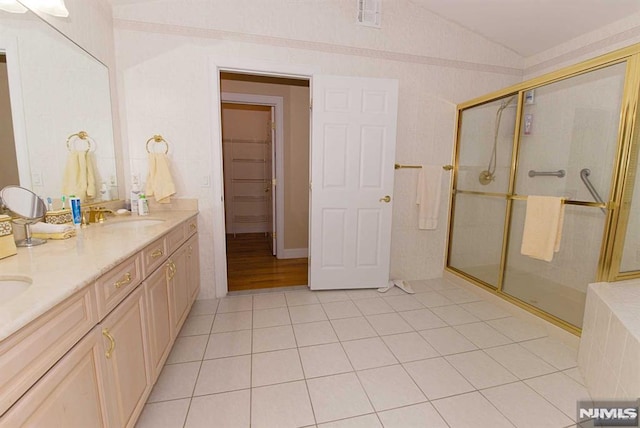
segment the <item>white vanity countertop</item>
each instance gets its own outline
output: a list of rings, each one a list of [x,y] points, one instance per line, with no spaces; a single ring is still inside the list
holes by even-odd
[[[26,291],[5,302],[0,302],[0,340],[3,340],[79,290],[94,283],[96,279],[179,224],[196,215],[198,211],[159,211],[143,217],[136,216],[110,217],[102,224],[92,224],[86,228],[78,228],[78,236],[65,240],[49,240],[46,244],[31,248],[18,248],[17,255],[0,260],[0,276],[27,276],[33,281]],[[160,219],[165,221],[154,223],[135,222],[140,219]],[[133,220],[130,224],[124,227],[119,226],[113,227],[116,222],[126,222]]]

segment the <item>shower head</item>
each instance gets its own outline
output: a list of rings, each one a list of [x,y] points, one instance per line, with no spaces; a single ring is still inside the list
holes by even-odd
[[[497,150],[498,134],[502,113],[516,98],[515,94],[508,99],[502,101],[496,112],[493,144],[491,156],[487,169],[481,172],[479,176],[479,181],[481,185],[489,185],[495,178],[495,171],[497,164]]]

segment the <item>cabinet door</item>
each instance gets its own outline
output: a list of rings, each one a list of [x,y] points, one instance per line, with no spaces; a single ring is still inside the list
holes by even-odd
[[[179,331],[188,313],[189,301],[189,291],[187,285],[187,245],[185,244],[176,251],[170,258],[168,262],[170,267],[169,278],[169,295],[171,304],[170,309],[174,338]]]
[[[187,243],[187,285],[189,292],[189,299],[191,305],[196,299],[200,288],[199,252],[198,236],[196,233]]]
[[[19,426],[38,427],[102,427],[107,425],[104,409],[104,399],[100,366],[102,355],[102,348],[99,328],[94,328],[19,400],[0,419],[0,427],[15,427]]]
[[[169,306],[169,289],[167,281],[170,270],[168,264],[154,271],[150,277],[146,279],[144,284],[147,303],[147,312],[149,332],[149,343],[151,362],[151,374],[153,382],[157,378],[168,355],[171,348],[172,338],[172,331]]]
[[[115,427],[133,426],[143,407],[151,387],[149,365],[148,339],[145,322],[146,314],[143,286],[139,288],[130,295],[106,318],[99,325],[102,335],[103,358],[105,363],[105,380],[109,388],[109,425]]]

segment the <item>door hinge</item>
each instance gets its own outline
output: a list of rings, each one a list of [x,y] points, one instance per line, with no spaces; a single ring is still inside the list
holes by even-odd
[[[276,124],[275,121],[271,121],[270,123],[272,131],[273,130],[277,129],[276,128]]]
[[[313,101],[314,100],[310,99],[309,110],[312,111],[313,107]]]
[[[277,184],[277,180],[276,178],[272,178],[271,183],[274,186],[278,185]]]
[[[309,189],[311,192],[312,188],[312,181],[310,181],[309,184]]]
[[[272,234],[272,238],[275,239],[277,238],[277,236],[276,232],[273,232]]]

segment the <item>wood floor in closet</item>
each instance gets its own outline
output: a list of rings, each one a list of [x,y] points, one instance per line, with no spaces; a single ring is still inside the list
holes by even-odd
[[[262,233],[251,233],[234,235],[230,234],[226,235],[227,251],[227,266],[228,288],[229,292],[257,289],[306,285],[307,281],[308,263],[307,258],[285,259],[278,259],[272,255],[269,237]]]

